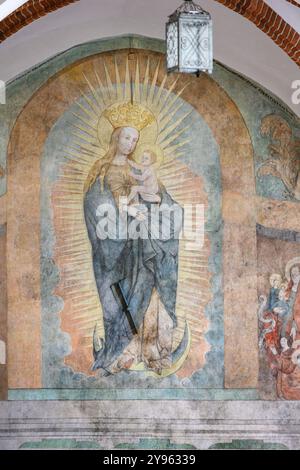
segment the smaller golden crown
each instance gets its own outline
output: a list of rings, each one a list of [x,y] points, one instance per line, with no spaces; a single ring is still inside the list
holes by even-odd
[[[129,103],[119,104],[115,105],[104,111],[103,115],[106,117],[114,128],[125,127],[132,127],[140,131],[150,124],[155,120],[154,116],[150,111],[136,103],[127,102]]]

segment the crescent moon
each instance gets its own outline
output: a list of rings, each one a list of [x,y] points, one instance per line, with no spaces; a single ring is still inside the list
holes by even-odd
[[[173,374],[177,372],[181,368],[187,357],[189,353],[191,345],[191,333],[189,325],[187,321],[186,322],[185,333],[181,342],[176,351],[174,351],[173,355],[176,355],[176,352],[179,351],[187,335],[186,343],[187,343],[182,355],[173,363],[171,367],[162,370],[162,374],[157,374],[156,372],[149,370],[145,367],[144,363],[142,362],[130,368],[129,370],[134,371],[144,372],[147,376],[157,378],[164,378]]]

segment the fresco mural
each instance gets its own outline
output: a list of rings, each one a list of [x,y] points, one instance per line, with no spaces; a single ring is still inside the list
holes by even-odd
[[[261,124],[261,136],[270,138],[271,142],[268,146],[269,158],[260,164],[257,172],[258,176],[271,175],[281,181],[285,188],[284,194],[286,198],[299,201],[300,199],[300,140],[294,138],[292,128],[285,119],[277,115],[268,115],[263,118]]]
[[[256,85],[217,63],[212,76],[167,75],[160,41],[120,38],[79,46],[42,65],[8,86],[8,107],[0,112],[6,125],[0,131],[0,222],[7,227],[4,255],[7,265],[7,356],[9,366],[4,375],[9,399],[111,399],[300,400],[300,332],[299,315],[300,290],[299,153],[300,131],[299,120],[281,103]],[[4,199],[8,208],[4,218],[2,207]]]
[[[51,386],[71,386],[77,373],[86,375],[86,379],[78,378],[76,384],[106,386],[110,384],[143,386],[146,379],[148,386],[179,387],[190,385],[190,377],[205,366],[205,355],[212,347],[204,336],[210,326],[204,312],[212,300],[211,286],[212,278],[211,269],[216,270],[222,239],[219,231],[212,236],[207,233],[207,228],[213,229],[220,215],[220,187],[213,188],[214,181],[220,177],[217,146],[207,126],[190,106],[180,98],[182,91],[173,92],[177,80],[170,81],[170,89],[166,88],[167,75],[159,85],[157,78],[163,68],[158,61],[141,60],[131,61],[125,60],[125,74],[122,78],[117,61],[99,60],[98,66],[107,80],[102,82],[97,69],[88,77],[84,76],[89,92],[81,97],[49,135],[43,161],[43,187],[50,189],[43,196],[51,217],[42,216],[46,230],[53,224],[53,256],[60,278],[55,290],[58,300],[64,304],[61,314],[61,331],[70,335],[64,340],[65,355],[53,354],[47,340],[53,333],[54,325],[44,325],[44,381]],[[63,133],[65,154],[56,153],[55,177],[49,182],[51,155]],[[218,367],[212,383],[222,382],[222,368]],[[49,366],[53,359],[60,363],[56,371],[49,374]],[[49,237],[42,246],[45,260],[49,247]],[[53,297],[47,276],[44,285],[49,297]],[[202,136],[207,148],[198,148],[197,137]],[[212,254],[214,267],[210,267]],[[170,377],[168,381],[156,380]],[[223,298],[219,290],[217,298]]]
[[[264,260],[265,267],[261,267],[261,278],[260,287],[262,293],[259,298],[260,302],[258,314],[260,328],[259,343],[261,354],[261,369],[262,389],[268,382],[274,396],[281,399],[299,400],[300,396],[300,331],[299,318],[300,312],[299,308],[300,296],[300,266],[299,247],[300,236],[297,242],[293,241],[282,240],[282,233],[277,233],[278,238],[264,237],[259,237],[259,251]],[[272,268],[267,275],[266,270]],[[274,256],[273,261],[269,256]]]

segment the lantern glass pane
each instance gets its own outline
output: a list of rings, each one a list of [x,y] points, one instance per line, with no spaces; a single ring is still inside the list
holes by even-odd
[[[192,20],[180,20],[180,69],[188,71],[207,70],[211,69],[211,30],[209,22],[198,21],[190,19]]]
[[[167,68],[170,69],[175,68],[173,67],[178,67],[178,23],[176,22],[172,22],[167,25]]]

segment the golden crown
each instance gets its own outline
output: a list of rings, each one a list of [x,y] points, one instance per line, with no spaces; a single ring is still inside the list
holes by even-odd
[[[130,103],[118,104],[113,106],[106,110],[103,114],[109,121],[114,128],[125,127],[132,127],[140,131],[150,124],[155,120],[154,116],[150,111],[138,104],[129,102]]]

